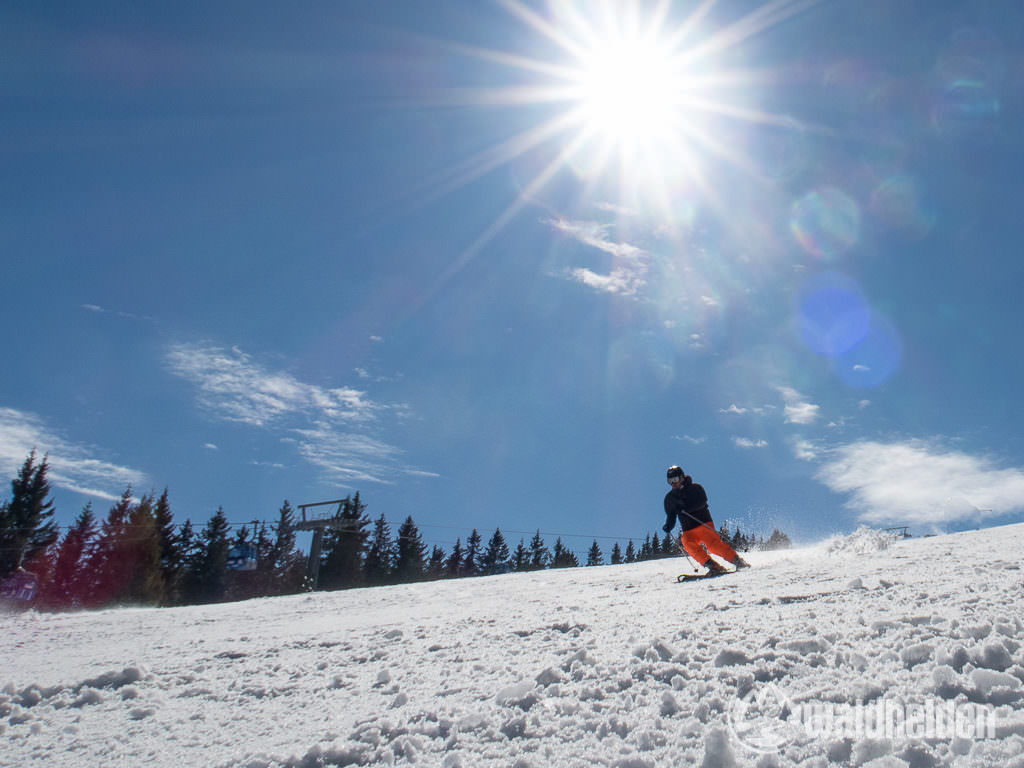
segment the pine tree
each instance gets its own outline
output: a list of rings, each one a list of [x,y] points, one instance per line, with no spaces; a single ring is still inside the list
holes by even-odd
[[[664,557],[671,557],[676,551],[676,545],[671,533],[666,533],[662,541],[661,549]]]
[[[379,585],[388,583],[393,573],[396,553],[389,526],[383,514],[375,522],[370,545],[364,563],[364,577],[368,585]]]
[[[464,558],[463,571],[463,575],[470,576],[475,576],[479,574],[479,560],[481,556],[480,545],[481,547],[481,536],[474,527],[467,541],[466,553]]]
[[[252,596],[270,596],[273,582],[273,547],[274,543],[266,522],[260,521],[257,525],[254,521],[256,533],[254,542],[256,562],[256,571],[250,574],[250,581],[252,585],[251,592]]]
[[[61,541],[57,553],[53,575],[46,589],[41,596],[44,603],[52,607],[61,608],[72,608],[82,605],[84,579],[82,571],[87,553],[97,532],[95,516],[92,511],[90,501],[82,510],[72,526]]]
[[[529,547],[529,570],[542,570],[549,565],[550,555],[538,528]]]
[[[589,551],[586,566],[599,566],[604,565],[604,557],[596,539],[594,539],[592,546]]]
[[[248,526],[242,525],[235,534],[233,538],[229,538],[229,559],[234,556],[240,559],[232,566],[228,566],[226,560],[225,585],[223,599],[229,601],[238,601],[248,599],[258,594],[258,588],[257,581],[259,577],[258,570],[245,570],[249,565],[247,561],[254,556],[258,556],[256,552],[256,534],[251,535]]]
[[[160,569],[163,582],[164,605],[176,605],[180,598],[180,582],[184,564],[184,557],[181,547],[181,538],[173,523],[173,517],[170,507],[167,488],[165,488],[154,509],[154,514],[160,550]]]
[[[482,574],[491,575],[504,572],[508,569],[511,556],[507,544],[501,531],[497,528],[488,543],[487,548],[481,558],[480,563]]]
[[[227,579],[227,561],[230,545],[228,534],[230,527],[223,508],[219,507],[198,536],[199,551],[196,563],[195,580],[198,592],[196,596],[199,602],[215,602],[224,599]]]
[[[34,449],[27,458],[17,476],[11,481],[12,493],[11,500],[0,505],[0,581],[22,566],[31,570],[33,563],[57,541],[59,534],[57,526],[53,519],[54,511],[47,474],[49,470],[48,458],[44,457],[41,463],[36,464],[36,455]]]
[[[793,545],[787,534],[776,528],[773,532],[764,546],[765,549],[775,550],[778,549],[788,549]]]
[[[661,540],[657,534],[650,537],[650,544],[649,557],[652,559],[660,559],[662,556],[662,547]]]
[[[456,578],[462,575],[462,571],[464,559],[464,553],[461,544],[461,538],[458,537],[451,554],[448,558],[445,564],[445,578]]]
[[[444,578],[446,565],[445,558],[445,554],[443,548],[437,545],[434,545],[429,562],[427,566],[427,578],[431,580],[438,580]]]
[[[749,550],[749,540],[746,535],[744,535],[738,527],[732,537],[731,545],[734,550],[738,552],[744,552]]]
[[[551,564],[550,568],[556,568],[579,567],[578,559],[574,553],[563,545],[560,536],[556,541],[553,552]]]
[[[179,543],[182,559],[182,567],[179,574],[177,594],[175,596],[175,605],[193,604],[198,601],[199,587],[198,578],[201,549],[190,519],[186,519],[180,530]]]
[[[526,570],[529,563],[529,552],[525,545],[525,540],[522,538],[512,555],[512,570],[519,572]]]
[[[651,559],[652,548],[651,545],[651,537],[648,533],[641,547],[640,553],[638,559],[641,561],[646,561]]]
[[[625,556],[625,563],[629,564],[637,562],[637,557],[635,547],[633,541],[629,539],[627,546]]]
[[[366,529],[372,521],[365,513],[366,505],[362,503],[358,491],[353,498],[347,498],[342,502],[341,509],[335,519],[336,528],[330,528],[325,531],[324,542],[324,555],[319,577],[320,586],[326,589],[351,588],[362,584],[364,559],[366,555],[369,533]]]
[[[287,499],[284,501],[278,513],[278,521],[273,527],[273,539],[267,560],[268,570],[267,578],[268,582],[266,593],[270,595],[294,594],[300,591],[305,577],[306,565],[305,558],[296,548],[296,532],[294,511]]]
[[[151,496],[144,496],[139,503],[129,507],[123,550],[125,561],[120,565],[124,578],[116,596],[119,601],[131,604],[158,605],[164,600],[164,582],[161,567],[160,541]]]
[[[111,507],[105,520],[101,526],[86,566],[87,580],[85,602],[90,607],[104,606],[118,599],[126,581],[128,574],[125,568],[129,558],[127,551],[127,531],[128,519],[132,504],[132,492],[130,487],[125,490],[117,503]]]
[[[616,542],[613,548],[610,561],[612,565],[618,565],[623,563],[623,557],[621,548],[618,542]]]
[[[411,516],[408,516],[399,528],[395,566],[395,578],[400,582],[415,582],[423,579],[426,569],[426,547],[423,542],[421,535]]]

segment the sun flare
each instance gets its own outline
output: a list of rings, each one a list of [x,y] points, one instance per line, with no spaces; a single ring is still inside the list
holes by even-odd
[[[682,117],[678,112],[681,105],[678,97],[682,77],[678,64],[668,52],[643,40],[611,41],[592,50],[581,63],[578,100],[582,110],[581,121],[584,127],[608,141],[632,144],[654,139]]]
[[[619,199],[609,201],[625,209],[652,208],[668,214],[679,194],[702,197],[712,208],[726,209],[726,196],[714,178],[714,165],[720,161],[756,174],[756,168],[737,143],[728,141],[723,124],[738,121],[792,128],[792,117],[764,112],[749,102],[752,86],[767,74],[725,65],[740,45],[782,21],[807,9],[820,0],[771,0],[747,14],[716,27],[710,13],[717,0],[699,0],[683,19],[674,16],[671,0],[640,2],[636,0],[497,0],[506,11],[537,34],[537,43],[546,53],[536,56],[456,45],[461,52],[500,67],[497,79],[507,84],[452,91],[450,100],[473,105],[529,108],[547,116],[443,173],[441,189],[454,189],[524,156],[544,159],[522,183],[518,197],[477,240],[459,262],[465,263],[563,170],[569,170],[604,197],[608,195],[608,181],[617,186]],[[522,73],[522,81],[508,85],[507,72]]]

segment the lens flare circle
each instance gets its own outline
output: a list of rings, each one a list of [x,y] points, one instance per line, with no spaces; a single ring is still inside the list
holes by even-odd
[[[902,359],[903,348],[902,341],[891,321],[883,315],[873,312],[869,330],[862,340],[837,360],[837,368],[840,379],[849,386],[855,388],[876,388],[885,382],[899,369]]]
[[[853,199],[837,188],[826,186],[810,192],[792,204],[790,215],[790,230],[797,241],[806,252],[823,260],[833,260],[843,255],[855,246],[860,239],[861,217],[859,206]]]
[[[871,326],[871,313],[866,301],[856,282],[838,273],[826,273],[808,280],[801,289],[798,299],[797,316],[797,327],[799,336],[803,344],[816,354],[831,358],[837,358],[845,354],[865,339]]]
[[[919,183],[910,175],[898,174],[884,180],[872,191],[870,202],[871,212],[889,228],[913,238],[923,238],[931,231],[936,222],[936,215],[926,200]]]

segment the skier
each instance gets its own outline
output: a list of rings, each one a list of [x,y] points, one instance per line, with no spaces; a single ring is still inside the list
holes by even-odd
[[[715,561],[710,555],[717,555],[733,565],[737,570],[750,567],[717,533],[709,512],[706,492],[700,484],[693,483],[692,478],[684,473],[680,466],[671,466],[667,472],[667,479],[672,488],[665,496],[664,505],[667,518],[663,530],[667,533],[671,532],[678,518],[682,530],[679,539],[681,547],[697,562],[707,569],[707,575],[711,576],[730,572]]]

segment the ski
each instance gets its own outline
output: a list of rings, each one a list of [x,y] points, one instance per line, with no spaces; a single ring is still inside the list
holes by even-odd
[[[715,578],[733,573],[736,571],[725,571],[720,573],[716,572],[711,572],[700,574],[680,574],[677,578],[677,583]]]

